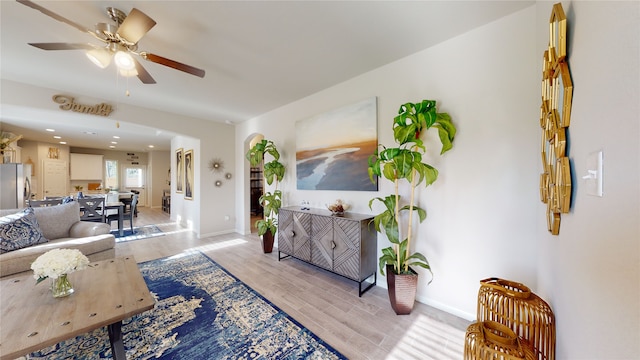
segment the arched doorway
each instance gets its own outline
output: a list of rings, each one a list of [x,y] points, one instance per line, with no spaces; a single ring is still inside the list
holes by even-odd
[[[249,198],[249,202],[247,218],[249,217],[251,233],[256,233],[257,231],[255,226],[255,222],[263,217],[262,208],[259,203],[259,199],[264,192],[263,163],[256,167],[251,167],[249,164],[249,174],[247,183]],[[263,140],[264,136],[261,134],[255,134],[251,139],[245,152],[252,148],[257,143]]]

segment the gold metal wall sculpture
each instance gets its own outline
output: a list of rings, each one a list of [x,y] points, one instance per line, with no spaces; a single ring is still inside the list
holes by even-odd
[[[113,108],[110,104],[102,103],[94,105],[85,105],[75,102],[75,98],[70,96],[57,94],[52,97],[52,98],[55,103],[62,104],[58,107],[63,110],[71,111],[102,116],[109,116],[113,109]]]
[[[548,49],[544,52],[543,61],[540,124],[542,129],[541,156],[543,167],[543,171],[540,177],[540,193],[541,201],[547,205],[547,220],[548,230],[554,235],[559,235],[561,213],[568,213],[571,205],[571,178],[570,163],[567,153],[567,130],[570,124],[571,107],[573,86],[566,57],[566,42],[567,20],[562,6],[559,2],[553,6],[550,21],[550,32]]]

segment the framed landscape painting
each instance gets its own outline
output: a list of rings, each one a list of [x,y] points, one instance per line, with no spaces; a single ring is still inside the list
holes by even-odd
[[[377,191],[377,178],[375,183],[371,182],[368,175],[368,157],[374,153],[377,146],[377,102],[376,96],[356,103],[300,121],[296,122],[296,166],[297,188],[301,190],[334,190],[357,191]]]
[[[183,193],[184,173],[184,172],[183,149],[181,148],[180,148],[176,150],[176,192],[178,193]]]
[[[194,184],[194,171],[193,160],[194,162],[193,150],[187,150],[184,154],[184,168],[185,176],[184,191],[184,195],[185,199],[189,200],[193,200]]]

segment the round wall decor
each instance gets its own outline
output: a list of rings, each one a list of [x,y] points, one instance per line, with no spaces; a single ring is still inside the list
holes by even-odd
[[[224,164],[222,160],[216,158],[209,160],[209,169],[213,172],[221,172],[224,168]]]

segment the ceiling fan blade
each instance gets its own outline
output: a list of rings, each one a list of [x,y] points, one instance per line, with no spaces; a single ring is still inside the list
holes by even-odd
[[[135,64],[136,69],[138,78],[140,79],[142,83],[147,84],[155,84],[156,82],[152,77],[140,63],[135,59],[133,59]]]
[[[39,48],[43,50],[90,50],[96,47],[90,44],[86,43],[29,43],[29,45]]]
[[[48,16],[56,20],[67,24],[83,32],[87,32],[91,34],[92,32],[91,30],[86,28],[81,25],[63,17],[63,16],[57,14],[43,7],[28,0],[15,0],[24,5],[32,8],[39,11]]]
[[[205,70],[199,69],[192,66],[188,65],[153,54],[145,52],[141,52],[140,54],[144,59],[182,71],[202,78],[205,76]]]
[[[135,44],[157,23],[152,19],[141,11],[133,8],[119,27],[116,34],[121,38],[131,43],[131,45]]]

